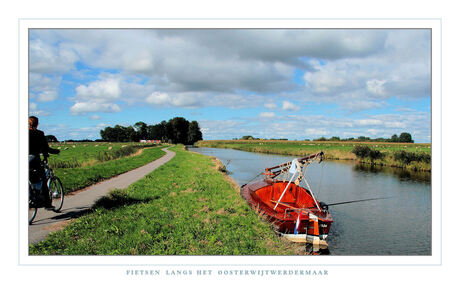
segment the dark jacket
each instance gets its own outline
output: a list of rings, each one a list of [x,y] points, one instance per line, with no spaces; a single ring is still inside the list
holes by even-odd
[[[47,140],[43,132],[39,130],[29,130],[29,155],[34,155],[39,157],[40,153],[44,155],[45,158],[47,158],[49,153],[56,154],[60,152],[59,150],[50,148],[48,144]]]

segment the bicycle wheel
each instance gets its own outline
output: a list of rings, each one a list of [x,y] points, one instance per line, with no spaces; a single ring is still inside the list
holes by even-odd
[[[32,198],[35,198],[35,196],[32,196],[32,189],[30,183],[29,186],[29,203],[28,216],[29,224],[31,224],[36,216],[38,208],[36,206],[32,200]]]
[[[53,211],[58,212],[60,211],[63,205],[64,197],[63,187],[61,182],[59,178],[57,177],[53,177],[49,183],[49,191],[50,197],[52,204],[54,207]]]

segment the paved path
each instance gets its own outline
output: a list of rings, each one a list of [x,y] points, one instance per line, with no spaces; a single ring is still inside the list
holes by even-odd
[[[166,148],[161,150],[166,151],[166,155],[148,164],[105,181],[95,184],[70,195],[65,196],[63,207],[59,213],[57,213],[40,208],[34,221],[29,227],[29,244],[35,243],[41,241],[51,232],[59,229],[68,224],[71,219],[81,216],[86,211],[101,197],[105,195],[110,191],[114,189],[122,189],[126,188],[131,184],[143,177],[170,160],[175,156],[175,152],[170,151]]]

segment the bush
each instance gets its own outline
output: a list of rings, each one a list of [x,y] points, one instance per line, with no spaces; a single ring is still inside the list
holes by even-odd
[[[363,146],[359,145],[353,148],[352,153],[354,153],[357,157],[362,159],[365,158],[369,158],[371,161],[372,162],[377,159],[382,159],[384,156],[384,154],[378,150],[376,150],[372,149],[367,146]]]
[[[394,155],[394,159],[401,162],[406,165],[409,164],[414,161],[417,162],[431,163],[431,155],[427,153],[421,153],[409,152],[401,150],[402,151],[395,152]]]
[[[371,149],[367,146],[362,146],[358,145],[353,148],[352,153],[353,153],[359,158],[364,158],[369,156]]]
[[[369,157],[371,160],[372,161],[378,159],[382,159],[384,155],[383,154],[383,153],[378,150],[373,150],[371,149],[369,153]]]

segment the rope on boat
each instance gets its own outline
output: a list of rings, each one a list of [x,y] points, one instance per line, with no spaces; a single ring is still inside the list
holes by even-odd
[[[250,180],[244,183],[247,184],[257,178],[259,176],[263,174],[261,173],[258,174]]]

